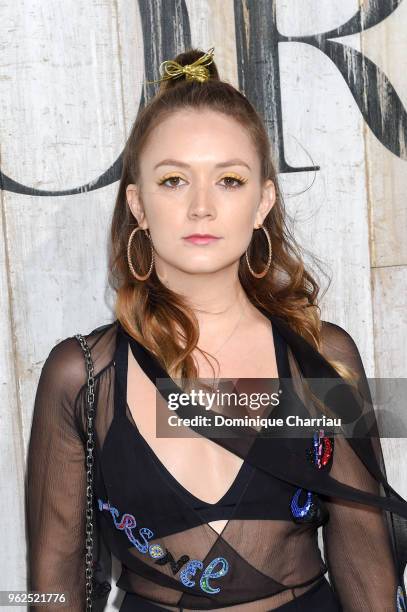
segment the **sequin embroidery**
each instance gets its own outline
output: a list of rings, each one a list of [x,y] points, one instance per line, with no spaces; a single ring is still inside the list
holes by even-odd
[[[300,503],[300,497],[303,493],[305,489],[299,488],[292,497],[290,506],[294,522],[298,523],[313,522],[316,520],[321,523],[327,520],[328,516],[327,512],[318,502],[314,497],[312,492],[306,491],[306,499],[302,505]],[[333,457],[334,440],[324,435],[324,430],[320,429],[314,433],[312,447],[306,451],[307,457],[317,469],[327,469],[331,462]]]
[[[325,469],[329,466],[333,459],[334,439],[324,435],[324,429],[314,432],[312,449],[307,449],[307,457],[311,463],[319,469]]]
[[[181,571],[180,576],[181,581],[185,586],[189,587],[193,587],[196,583],[190,579],[190,575],[195,576],[197,570],[203,568],[203,563],[198,560],[190,560],[185,568]]]
[[[299,504],[299,500],[300,496],[303,491],[301,488],[296,491],[291,501],[291,509],[294,517],[298,518],[300,517],[309,516],[311,512],[313,505],[312,497],[312,493],[308,491],[307,496],[306,502],[302,506]]]
[[[165,556],[165,552],[161,546],[162,545],[156,544],[151,546],[150,545],[149,552],[150,556],[155,559],[160,559]]]
[[[164,565],[169,563],[172,571],[174,575],[179,571],[182,566],[190,560],[190,556],[186,555],[181,556],[179,560],[175,562],[173,555],[167,550],[163,557],[160,558],[156,563],[159,565]]]
[[[195,576],[196,572],[203,569],[203,572],[199,582],[201,590],[209,594],[219,593],[220,588],[214,588],[209,584],[209,580],[219,578],[225,575],[229,568],[228,561],[222,557],[217,557],[211,561],[204,570],[202,561],[194,559],[191,560],[189,556],[183,555],[176,563],[171,553],[159,544],[148,544],[148,540],[150,540],[154,537],[154,533],[151,529],[144,527],[138,529],[139,533],[143,540],[141,541],[135,537],[132,531],[137,526],[137,522],[134,516],[128,513],[123,514],[121,520],[118,520],[119,514],[118,509],[111,505],[109,501],[105,502],[101,499],[98,499],[98,507],[100,511],[106,510],[110,512],[116,528],[125,532],[128,539],[137,549],[140,553],[144,554],[148,553],[155,561],[159,566],[169,562],[174,575],[185,565],[181,571],[179,577],[182,583],[189,588],[195,586],[195,581],[191,580],[191,576]],[[217,571],[213,571],[219,563],[223,566]]]
[[[223,576],[227,573],[228,569],[228,563],[225,558],[217,557],[209,563],[202,576],[201,575],[200,584],[201,588],[206,592],[212,594],[220,592],[220,588],[212,588],[209,584],[209,578],[218,578]],[[222,563],[222,567],[216,572],[212,572],[212,570],[218,563]]]

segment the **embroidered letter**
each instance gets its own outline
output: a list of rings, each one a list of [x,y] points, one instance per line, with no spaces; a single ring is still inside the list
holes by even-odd
[[[165,556],[165,552],[161,545],[159,544],[151,544],[149,547],[149,552],[150,556],[154,559],[160,559]]]
[[[202,561],[196,560],[190,560],[185,568],[181,571],[180,575],[180,579],[183,584],[188,587],[193,587],[195,584],[195,582],[189,579],[189,575],[195,576],[197,569],[202,569],[203,565]]]
[[[220,588],[214,588],[210,586],[209,581],[210,578],[218,578],[223,576],[227,573],[228,569],[228,563],[226,559],[222,557],[218,557],[211,561],[204,571],[203,575],[201,576],[200,583],[201,588],[207,593],[212,594],[220,592]],[[216,572],[212,572],[213,568],[219,563],[222,563],[222,568]]]
[[[134,544],[141,553],[147,553],[148,549],[148,544],[146,538],[149,540],[153,538],[154,534],[149,528],[144,527],[139,530],[139,532],[145,543],[145,544],[140,543],[140,541],[136,539],[132,539],[132,540]]]
[[[136,527],[137,523],[135,517],[131,514],[127,513],[123,514],[121,521],[116,520],[120,512],[108,502],[98,499],[98,504],[99,510],[108,510],[112,516],[116,528],[126,533],[127,537],[138,550],[143,554],[149,553],[157,565],[164,565],[169,562],[174,575],[178,572],[181,567],[187,563],[186,567],[180,572],[180,580],[185,586],[192,587],[196,584],[189,576],[195,576],[198,569],[203,569],[203,562],[195,559],[191,560],[188,555],[183,555],[177,562],[170,552],[157,543],[148,545],[147,540],[153,539],[154,533],[151,529],[144,527],[140,528],[139,532],[145,543],[142,543],[134,537],[132,530]],[[222,557],[217,557],[208,565],[201,578],[200,583],[201,589],[208,593],[217,593],[220,589],[213,589],[209,584],[209,579],[221,577],[227,573],[229,565],[226,559]],[[215,565],[220,562],[224,565],[218,572],[211,572]]]
[[[179,571],[182,566],[190,560],[190,557],[184,554],[176,563],[173,556],[167,549],[165,556],[158,560],[156,564],[163,565],[169,562],[174,576]]]

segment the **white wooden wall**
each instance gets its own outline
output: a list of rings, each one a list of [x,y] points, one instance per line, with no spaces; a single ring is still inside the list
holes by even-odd
[[[399,132],[404,148],[400,157],[391,152],[372,134],[335,64],[316,48],[298,41],[279,44],[281,91],[286,162],[293,166],[320,165],[320,171],[280,174],[288,209],[295,220],[296,237],[326,263],[334,279],[323,303],[323,318],[337,323],[349,331],[358,345],[369,377],[407,377],[407,212],[406,133]],[[119,156],[139,105],[144,75],[143,37],[149,37],[151,32],[142,30],[141,3],[118,0],[2,0],[0,25],[0,160],[2,173],[32,190],[62,191],[95,181]],[[79,331],[83,333],[111,320],[113,297],[106,287],[106,241],[117,185],[116,181],[106,187],[66,196],[36,196],[5,189],[1,191],[0,341],[1,345],[0,380],[0,513],[1,519],[0,590],[26,589],[26,552],[24,514],[24,474],[34,397],[41,366],[56,342]],[[395,12],[367,31],[337,40],[362,51],[384,71],[407,109],[407,0],[403,1]],[[215,45],[215,57],[222,76],[237,85],[235,5],[232,0],[186,0],[192,44],[205,50]],[[276,0],[278,30],[284,35],[297,36],[327,31],[346,22],[359,8],[359,0]],[[406,440],[388,440],[385,447],[389,481],[407,499]],[[120,596],[113,584],[108,610],[117,609]],[[159,40],[155,42],[157,57],[163,62]]]

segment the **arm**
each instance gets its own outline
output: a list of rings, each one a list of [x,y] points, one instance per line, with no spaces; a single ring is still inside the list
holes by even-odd
[[[86,479],[84,447],[75,423],[74,405],[77,392],[86,381],[86,374],[80,346],[74,338],[68,338],[54,347],[43,366],[36,394],[28,453],[27,478],[27,517],[28,537],[29,589],[43,592],[66,593],[68,601],[66,608],[73,612],[82,612],[85,608],[85,533]],[[48,605],[46,610],[60,610],[61,606]],[[31,606],[30,610],[41,610],[39,606]]]
[[[394,553],[392,528],[385,511],[379,508],[330,497],[325,502],[331,516],[322,531],[325,555],[330,581],[343,607],[344,612],[358,612],[364,609],[374,612],[396,612],[396,587],[402,582],[398,575]],[[370,473],[344,437],[335,436],[335,443],[333,461],[330,471],[331,476],[343,483],[377,495],[380,494],[380,484]],[[323,322],[323,352],[328,358],[340,361],[355,370],[359,376],[359,387],[364,397],[371,399],[366,376],[358,349],[349,334],[338,326]],[[371,438],[375,457],[383,471],[384,466],[379,438]]]
[[[339,598],[345,612],[358,612],[364,609],[374,612],[396,612],[396,593],[398,582],[392,551],[390,537],[383,510],[336,498],[330,498],[325,502],[330,514],[328,522],[324,525],[322,531],[325,555],[330,581]],[[340,481],[363,490],[378,494],[378,485],[343,438],[335,437],[335,446],[331,475]]]

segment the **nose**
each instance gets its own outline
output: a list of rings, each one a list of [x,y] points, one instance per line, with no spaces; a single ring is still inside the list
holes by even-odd
[[[189,204],[188,211],[188,217],[193,219],[194,218],[200,218],[205,217],[216,218],[216,209],[214,205],[213,198],[214,198],[213,194],[210,194],[210,190],[204,187],[200,187],[195,189],[193,193],[191,193],[191,200]]]

